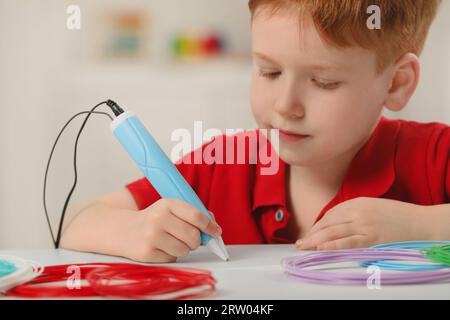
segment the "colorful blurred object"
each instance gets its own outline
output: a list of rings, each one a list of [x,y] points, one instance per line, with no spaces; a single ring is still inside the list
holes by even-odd
[[[175,36],[172,42],[173,43],[172,48],[174,53],[176,57],[183,58],[199,58],[212,57],[221,55],[225,53],[225,42],[223,38],[218,33],[214,32],[209,32],[203,35],[196,35],[185,33],[181,33]]]
[[[109,27],[107,41],[105,49],[106,55],[109,57],[128,57],[133,58],[145,55],[145,44],[148,21],[148,19],[146,15],[140,11],[124,11],[122,12],[118,12],[111,14],[108,22]]]

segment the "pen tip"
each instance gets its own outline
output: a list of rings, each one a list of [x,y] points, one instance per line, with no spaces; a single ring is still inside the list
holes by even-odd
[[[208,242],[206,246],[214,253],[218,256],[223,260],[225,261],[229,261],[229,256],[227,252],[224,244],[222,239],[220,238],[216,238],[218,239],[212,239]]]

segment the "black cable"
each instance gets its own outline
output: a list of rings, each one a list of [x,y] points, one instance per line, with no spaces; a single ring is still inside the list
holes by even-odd
[[[50,153],[46,168],[44,180],[43,195],[43,199],[44,209],[47,221],[55,248],[58,248],[60,241],[64,219],[68,204],[76,186],[78,177],[77,172],[76,164],[77,160],[77,152],[78,142],[81,134],[91,114],[98,114],[105,115],[109,117],[112,122],[113,118],[109,113],[103,112],[97,112],[94,110],[104,104],[108,104],[111,109],[110,103],[111,104],[110,100],[101,102],[95,106],[89,111],[80,112],[70,118],[63,127],[59,133],[54,143]],[[55,238],[51,225],[47,209],[46,200],[46,194],[47,178],[50,165],[53,155],[54,151],[59,140],[62,134],[66,128],[74,119],[83,114],[87,114],[78,132],[77,137],[75,143],[73,163],[74,167],[74,181],[70,191],[67,197],[62,210],[61,217],[59,223],[58,232],[55,240]]]

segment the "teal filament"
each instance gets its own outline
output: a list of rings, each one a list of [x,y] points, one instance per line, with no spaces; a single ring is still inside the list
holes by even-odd
[[[0,277],[6,276],[10,274],[11,274],[17,270],[17,267],[12,263],[8,261],[4,260],[0,260]]]

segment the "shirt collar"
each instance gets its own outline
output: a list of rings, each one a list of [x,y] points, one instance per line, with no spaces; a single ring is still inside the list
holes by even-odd
[[[338,196],[341,201],[358,197],[379,197],[386,193],[392,185],[395,179],[395,158],[397,139],[400,128],[400,123],[396,121],[390,121],[382,116],[371,137],[362,149],[357,153],[352,162],[347,173]]]
[[[263,134],[258,134],[259,139],[258,140],[258,154],[262,154],[267,155],[267,148],[270,147],[270,155],[274,154],[272,161],[278,161],[278,169],[274,175],[262,175],[261,173],[263,168],[268,166],[266,165],[262,165],[258,158],[256,165],[256,169],[253,193],[253,201],[252,212],[255,212],[258,207],[271,206],[286,206],[286,189],[285,178],[286,166],[285,162],[281,160],[273,147]]]
[[[396,142],[400,127],[399,121],[390,121],[382,116],[370,138],[355,156],[344,179],[342,186],[335,199],[340,202],[349,199],[359,197],[379,197],[388,191],[395,180],[395,170],[394,163],[396,148]],[[261,175],[261,169],[264,165],[257,161],[253,197],[253,204],[252,211],[255,212],[258,207],[269,206],[286,206],[286,191],[287,187],[285,177],[287,164],[279,158],[279,169],[277,173],[273,175]],[[261,152],[265,152],[268,144],[264,143],[260,144]]]

